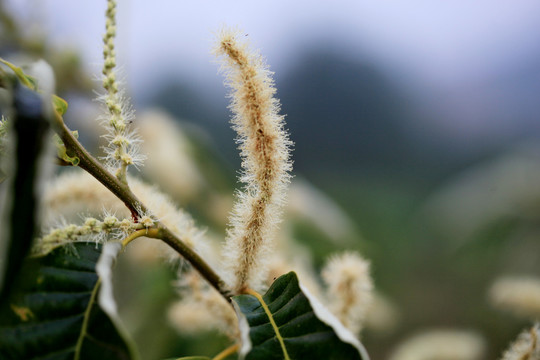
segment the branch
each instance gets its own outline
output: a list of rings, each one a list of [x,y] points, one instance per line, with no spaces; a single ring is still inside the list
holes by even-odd
[[[55,112],[55,119],[54,128],[66,147],[66,151],[69,156],[79,158],[78,166],[85,170],[95,178],[123,202],[130,211],[134,220],[137,221],[141,214],[149,212],[147,207],[136,197],[127,185],[114,176],[96,159],[82,146],[65,124],[60,114]],[[198,254],[162,224],[156,221],[157,231],[152,231],[148,233],[147,237],[156,238],[162,240],[174,249],[194,267],[226,300],[230,302],[230,295],[225,288],[223,280],[219,276]]]

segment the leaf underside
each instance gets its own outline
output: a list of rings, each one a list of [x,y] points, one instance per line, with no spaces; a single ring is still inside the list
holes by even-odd
[[[10,305],[0,309],[0,359],[51,360],[77,359],[82,360],[92,359],[105,360],[132,360],[132,353],[127,342],[120,334],[111,320],[98,304],[96,295],[99,287],[98,277],[95,268],[101,253],[101,245],[77,243],[67,247],[60,247],[43,257],[26,259],[22,280],[10,300]]]
[[[233,297],[236,307],[245,317],[249,326],[249,336],[251,343],[251,348],[244,358],[250,360],[259,360],[284,359],[284,354],[277,336],[281,336],[291,360],[309,359],[364,360],[357,349],[352,345],[340,339],[332,327],[320,320],[316,315],[309,300],[301,290],[295,273],[291,272],[278,278],[263,297],[279,330],[279,334],[276,333],[268,317],[260,303],[254,295],[241,295]]]

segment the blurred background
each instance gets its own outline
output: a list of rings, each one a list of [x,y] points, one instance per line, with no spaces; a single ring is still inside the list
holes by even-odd
[[[540,80],[540,2],[532,0],[506,1],[392,1],[374,2],[342,1],[203,2],[119,1],[117,51],[128,92],[138,113],[144,114],[145,109],[158,108],[174,117],[193,141],[199,161],[209,171],[210,185],[228,193],[234,186],[239,160],[228,121],[226,89],[211,51],[215,33],[224,25],[237,27],[245,38],[263,54],[275,75],[277,90],[294,145],[294,176],[325,194],[353,230],[327,237],[302,220],[293,225],[294,237],[314,251],[314,265],[320,268],[327,253],[348,248],[359,250],[371,263],[376,288],[389,301],[395,321],[386,327],[364,330],[361,338],[374,359],[386,358],[397,344],[412,334],[434,328],[470,329],[484,336],[487,351],[484,358],[496,358],[520,329],[530,324],[533,315],[518,316],[497,308],[489,298],[490,285],[502,275],[540,277]],[[97,113],[97,104],[88,100],[100,83],[91,79],[100,72],[105,3],[101,2],[6,0],[0,2],[0,56],[10,58],[44,58],[56,68],[59,94],[71,104],[66,121],[90,147],[97,145],[92,119]],[[197,197],[182,204],[203,223],[209,219]],[[161,349],[166,356],[186,345],[170,334]],[[161,276],[168,276],[165,270],[154,269]]]

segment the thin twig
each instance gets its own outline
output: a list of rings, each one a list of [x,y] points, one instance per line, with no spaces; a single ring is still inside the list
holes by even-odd
[[[79,166],[95,178],[123,202],[130,211],[135,222],[141,214],[148,213],[148,209],[133,193],[127,185],[123,183],[116,177],[104,168],[102,164],[89,153],[75,137],[65,124],[60,114],[56,113],[55,122],[55,130],[62,140],[69,156],[79,158]],[[144,236],[160,239],[166,243],[179,253],[184,258],[219,292],[226,300],[230,302],[230,295],[225,288],[224,282],[216,272],[193,250],[161,223],[156,222],[156,231],[150,231]]]
[[[227,358],[229,356],[239,351],[239,344],[235,344],[225,349],[214,357],[212,360],[223,360]]]

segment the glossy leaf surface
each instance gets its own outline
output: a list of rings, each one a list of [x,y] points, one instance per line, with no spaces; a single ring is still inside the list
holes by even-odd
[[[10,300],[9,305],[0,309],[0,359],[53,360],[76,359],[81,360],[92,359],[105,360],[134,359],[128,342],[98,303],[98,296],[101,281],[96,273],[96,266],[101,254],[101,245],[77,243],[71,245],[57,248],[44,257],[26,259],[23,268],[23,276]]]
[[[252,295],[240,295],[232,298],[239,317],[243,343],[240,353],[240,357],[250,360],[286,359],[297,360],[306,359],[365,360],[369,358],[363,346],[299,284],[296,274],[292,272],[277,278],[262,299],[270,313],[270,317],[257,297]]]

